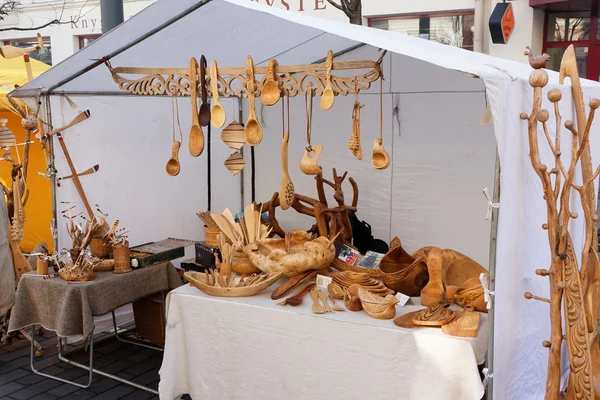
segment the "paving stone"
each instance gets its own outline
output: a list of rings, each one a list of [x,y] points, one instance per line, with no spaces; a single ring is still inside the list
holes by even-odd
[[[28,370],[21,368],[17,368],[13,370],[0,375],[0,385],[3,385],[9,382],[11,382],[19,378],[29,374],[32,374],[31,370],[27,369]]]
[[[53,400],[57,399],[57,397],[50,395],[46,393],[42,393],[29,399],[30,400]]]
[[[20,390],[25,387],[24,386],[16,382],[10,382],[6,384],[1,386],[0,387],[0,398],[4,398],[4,396],[7,396],[12,393]]]
[[[37,395],[45,392],[53,388],[61,385],[62,383],[58,381],[51,379],[46,379],[33,385],[27,386],[20,390],[10,394],[11,397],[18,400],[26,400]]]
[[[70,394],[80,389],[79,387],[69,384],[64,383],[57,387],[49,390],[46,393],[50,395],[55,396],[59,398],[63,398],[67,399],[70,398]]]
[[[146,400],[157,397],[154,394],[140,390],[136,390],[135,392],[127,395],[126,398],[128,400]]]
[[[97,394],[87,389],[80,389],[68,395],[68,399],[71,400],[82,400],[89,399],[97,395]]]
[[[113,400],[122,398],[130,394],[136,390],[134,388],[127,385],[119,385],[111,389],[92,398],[94,400]]]

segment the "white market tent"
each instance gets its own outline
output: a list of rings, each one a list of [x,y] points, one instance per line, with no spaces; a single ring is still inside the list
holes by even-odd
[[[493,190],[497,147],[501,167],[499,212],[495,266],[494,342],[493,393],[496,399],[531,399],[543,397],[548,353],[540,344],[549,337],[549,313],[544,304],[524,300],[524,291],[548,297],[547,281],[534,275],[535,268],[545,268],[550,262],[547,239],[540,226],[545,222],[545,210],[540,183],[529,164],[526,125],[518,115],[531,109],[532,92],[527,82],[530,66],[390,32],[332,22],[264,6],[245,0],[160,0],[120,26],[12,94],[33,104],[40,100],[53,126],[63,126],[77,114],[64,95],[76,104],[79,110],[90,109],[91,119],[72,128],[64,136],[76,167],[84,169],[99,162],[101,171],[82,180],[87,197],[129,228],[133,244],[171,237],[202,239],[201,225],[194,214],[207,208],[207,156],[194,159],[185,151],[191,118],[188,99],[179,99],[184,141],[180,155],[182,173],[173,179],[164,172],[172,138],[171,98],[127,95],[117,87],[100,59],[109,59],[113,67],[186,67],[191,56],[216,59],[221,67],[243,66],[249,54],[258,66],[275,57],[281,66],[321,61],[330,48],[339,60],[379,59],[379,48],[389,50],[384,62],[383,137],[393,162],[386,171],[375,171],[370,164],[370,145],[379,133],[379,84],[361,94],[364,160],[357,162],[346,148],[351,126],[352,96],[340,97],[328,113],[315,109],[312,140],[325,146],[320,160],[327,178],[332,167],[348,172],[359,184],[358,216],[372,225],[375,236],[387,241],[398,235],[409,252],[427,244],[456,249],[488,267],[490,256],[490,221],[485,220],[488,205],[482,194],[483,187]],[[251,201],[252,188],[249,151],[244,152],[247,167],[243,176],[233,176],[222,166],[231,151],[219,140],[221,131],[212,129],[212,206],[217,212],[226,207],[236,210]],[[257,109],[264,132],[264,140],[256,149],[256,201],[266,201],[279,189],[281,113],[280,106]],[[304,98],[293,98],[290,150],[291,176],[298,193],[316,197],[314,181],[292,166],[299,161],[305,145]],[[232,98],[224,101],[229,119],[247,115],[247,102]],[[309,222],[291,211],[277,214],[286,228],[307,226]],[[79,200],[74,188],[64,184],[56,192],[56,202]],[[595,124],[591,134],[592,159],[600,160],[600,125]],[[562,114],[564,120],[572,118],[570,86],[563,89]],[[600,84],[584,80],[584,98],[600,97]],[[58,175],[66,174],[67,168],[61,152],[56,152]],[[480,119],[489,104],[494,122],[482,127]],[[59,247],[67,246],[68,237],[59,223]],[[574,240],[581,242],[581,222],[576,220]],[[550,72],[550,87],[558,87],[558,74]],[[542,144],[542,159],[551,160],[550,151]]]

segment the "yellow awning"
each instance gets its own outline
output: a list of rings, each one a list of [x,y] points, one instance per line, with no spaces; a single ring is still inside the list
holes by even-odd
[[[9,92],[14,89],[15,85],[23,85],[28,82],[28,77],[25,66],[25,62],[22,56],[10,59],[6,59],[0,56],[0,96],[4,97]],[[37,77],[47,70],[51,68],[51,66],[30,57],[30,62],[34,78]]]

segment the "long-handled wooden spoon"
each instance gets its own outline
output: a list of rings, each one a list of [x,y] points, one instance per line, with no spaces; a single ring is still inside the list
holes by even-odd
[[[268,63],[268,69],[265,83],[262,89],[261,101],[264,105],[269,106],[275,105],[280,99],[281,91],[277,84],[275,80],[275,76],[274,69],[276,65],[278,65],[276,60],[272,59]]]
[[[217,64],[214,59],[211,64],[210,72],[211,90],[213,98],[213,104],[211,112],[211,121],[213,126],[217,129],[221,128],[224,124],[226,120],[226,114],[224,109],[221,104],[219,96],[218,87],[218,81]]]
[[[202,104],[199,111],[199,122],[201,126],[208,126],[210,122],[211,117],[211,113],[210,108],[207,101],[207,96],[206,75],[207,63],[206,59],[204,55],[202,55],[200,61],[200,70],[199,72],[200,76],[201,90],[201,94]]]
[[[246,65],[246,78],[247,80],[246,85],[250,111],[244,132],[246,141],[250,146],[255,146],[261,143],[262,139],[262,130],[256,116],[255,107],[255,90],[254,65],[251,56],[248,55]]]
[[[383,146],[383,128],[382,109],[383,103],[382,105],[383,76],[380,76],[380,137],[375,139],[374,144],[372,156],[372,165],[377,169],[382,170],[387,168],[390,164],[390,159],[389,155]]]
[[[326,85],[322,94],[320,105],[323,110],[329,110],[333,105],[335,100],[335,96],[332,88],[331,77],[331,72],[333,65],[333,53],[330,49],[327,54],[326,63],[327,72],[326,81]]]
[[[281,209],[285,210],[292,206],[295,196],[294,190],[294,186],[289,175],[288,164],[288,154],[289,136],[289,132],[285,132],[282,143],[281,152],[282,174],[282,179],[279,192],[280,204]],[[288,115],[289,113],[289,103],[288,105]],[[282,100],[282,108],[284,102]]]
[[[190,131],[188,144],[190,153],[193,157],[198,157],[203,152],[204,146],[204,136],[198,119],[197,98],[197,82],[198,64],[195,58],[191,57],[189,66],[190,84],[190,89],[192,108],[192,125]]]
[[[175,176],[179,174],[180,170],[180,165],[178,157],[179,150],[182,143],[178,141],[174,141],[172,145],[172,154],[166,165],[166,172],[171,176]]]
[[[312,283],[299,290],[293,295],[286,299],[285,299],[281,302],[277,303],[277,305],[285,305],[298,306],[303,303],[303,299],[306,293],[313,289],[316,285],[315,283]]]

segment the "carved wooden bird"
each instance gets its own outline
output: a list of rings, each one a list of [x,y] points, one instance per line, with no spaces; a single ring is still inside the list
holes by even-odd
[[[524,55],[528,56],[530,65],[532,68],[537,69],[545,68],[546,64],[546,62],[550,59],[549,55],[545,53],[539,56],[533,56],[533,52],[529,46],[527,46]]]

